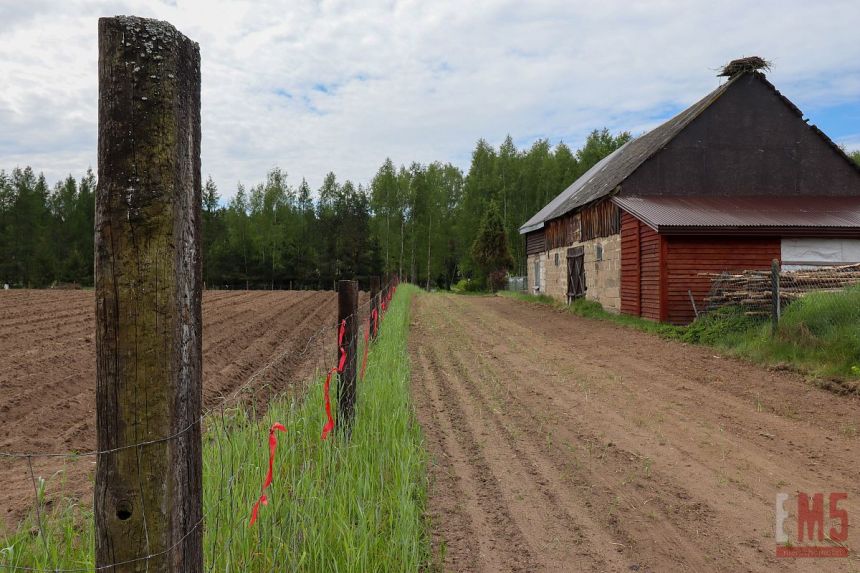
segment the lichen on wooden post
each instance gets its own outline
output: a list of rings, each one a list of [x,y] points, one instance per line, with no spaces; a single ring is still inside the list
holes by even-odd
[[[96,200],[97,444],[101,453],[97,459],[95,491],[96,565],[109,571],[194,572],[202,571],[202,466],[201,433],[202,355],[200,221],[201,190],[200,167],[200,48],[166,22],[120,16],[99,19],[99,103],[98,184]]]

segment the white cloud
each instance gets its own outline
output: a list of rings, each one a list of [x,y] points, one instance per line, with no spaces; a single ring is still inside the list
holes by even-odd
[[[95,164],[97,125],[97,17],[125,13],[167,20],[201,45],[203,84],[203,174],[212,174],[226,196],[232,194],[238,180],[251,184],[261,180],[269,168],[279,164],[296,183],[303,175],[316,187],[331,169],[340,177],[367,182],[387,155],[397,162],[449,160],[466,167],[473,144],[480,136],[498,144],[508,132],[519,142],[544,137],[578,146],[588,131],[600,126],[641,132],[718,85],[715,68],[736,56],[758,54],[774,61],[770,79],[802,108],[856,102],[860,91],[860,45],[856,41],[860,8],[854,1],[681,2],[545,1],[525,2],[320,1],[258,2],[164,2],[71,0],[0,4],[0,167],[30,164],[53,180]]]
[[[840,144],[850,151],[860,151],[860,134],[851,134],[844,137],[836,139],[836,143]]]

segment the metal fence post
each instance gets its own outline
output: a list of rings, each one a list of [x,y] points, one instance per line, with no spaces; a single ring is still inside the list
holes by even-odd
[[[772,334],[776,334],[781,313],[780,300],[780,263],[778,259],[773,259],[771,267],[771,287],[772,309]]]
[[[200,151],[200,47],[166,22],[125,16],[99,19],[99,124],[95,235],[97,450],[117,450],[97,456],[94,499],[96,566],[115,572],[200,572],[203,568],[201,409],[202,381],[202,287],[200,241],[201,209]]]
[[[353,421],[356,397],[358,322],[357,318],[358,304],[358,281],[342,280],[338,282],[338,323],[342,324],[345,320],[343,347],[346,353],[346,360],[343,370],[338,378],[338,410],[339,418],[336,426],[348,435]]]

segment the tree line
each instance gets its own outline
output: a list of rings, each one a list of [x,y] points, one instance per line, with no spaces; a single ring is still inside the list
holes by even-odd
[[[292,184],[286,172],[276,167],[268,173],[264,182],[249,188],[239,184],[230,200],[222,201],[218,185],[209,177],[202,192],[203,275],[207,288],[332,288],[336,280],[396,273],[417,283],[447,288],[466,276],[485,281],[492,270],[487,260],[476,260],[492,245],[506,245],[509,256],[493,252],[486,255],[516,274],[525,273],[525,249],[518,227],[599,160],[631,138],[628,132],[613,135],[605,129],[592,131],[581,148],[573,152],[564,142],[554,146],[544,139],[518,150],[510,135],[497,149],[482,139],[476,143],[467,173],[448,163],[397,165],[386,159],[368,185],[340,179],[333,173],[327,174],[319,188],[313,191],[305,180]],[[0,172],[0,283],[33,288],[70,283],[92,286],[95,176],[90,169],[78,180],[71,176],[51,186],[28,166]],[[478,238],[482,230],[504,236]]]

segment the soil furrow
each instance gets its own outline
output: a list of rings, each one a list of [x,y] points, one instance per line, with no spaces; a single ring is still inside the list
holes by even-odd
[[[92,450],[95,446],[95,327],[92,291],[46,291],[0,291],[0,325],[11,325],[0,339],[0,360],[3,366],[0,383],[0,451],[68,452]],[[230,394],[256,372],[260,372],[248,391],[262,407],[270,397],[288,391],[313,373],[313,357],[321,353],[312,348],[302,354],[308,339],[324,325],[336,322],[336,294],[332,292],[297,291],[207,291],[204,295],[204,403],[210,407],[221,396]],[[32,508],[33,487],[26,461],[4,458],[0,465],[0,528],[12,526]],[[86,457],[74,460],[33,458],[35,475],[49,478],[48,498],[61,493],[89,500],[94,458]],[[312,344],[326,349],[328,356],[334,357],[334,332],[318,339]],[[20,321],[29,314],[26,324]]]
[[[454,400],[445,404],[469,415],[463,429],[479,440],[485,438],[481,428],[489,428],[489,443],[482,442],[489,469],[498,475],[500,503],[509,503],[511,490],[525,491],[536,514],[531,523],[549,522],[551,526],[523,532],[537,567],[552,568],[562,550],[545,551],[554,535],[553,522],[571,526],[561,545],[570,555],[560,570],[715,571],[857,571],[856,552],[847,559],[776,559],[773,531],[775,493],[847,491],[850,497],[843,506],[852,515],[860,514],[856,466],[859,454],[857,398],[837,396],[811,386],[797,375],[768,370],[714,354],[708,349],[683,345],[599,321],[583,319],[546,308],[499,297],[421,296],[415,301],[411,351],[430,347],[440,357],[425,375],[450,388]],[[444,513],[437,529],[449,551],[457,551],[457,540],[448,539]],[[445,440],[445,428],[432,424],[424,428],[429,440]],[[434,512],[434,498],[451,503],[444,488],[431,491],[430,512]],[[427,395],[415,392],[420,417]],[[509,456],[506,465],[497,461],[493,449]],[[857,545],[858,537],[849,530],[849,548]],[[578,537],[587,550],[574,555]],[[522,524],[530,518],[511,513]]]
[[[453,467],[468,493],[465,502],[476,501],[477,508],[471,508],[474,522],[479,530],[477,540],[479,551],[477,556],[478,571],[530,571],[535,565],[522,531],[513,518],[509,504],[503,495],[498,473],[492,469],[485,453],[486,434],[480,437],[473,435],[473,428],[469,427],[469,416],[463,409],[458,395],[451,385],[443,382],[448,365],[441,361],[434,348],[429,346],[426,350],[436,384],[436,390],[450,421],[450,427],[463,454]]]

